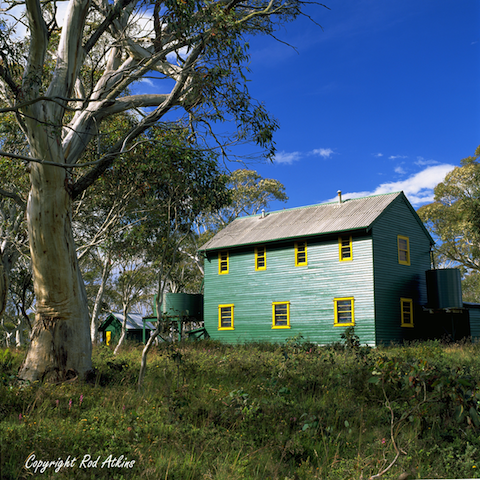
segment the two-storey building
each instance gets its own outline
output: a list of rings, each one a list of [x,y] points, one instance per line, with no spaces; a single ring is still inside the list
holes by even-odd
[[[353,199],[334,202],[238,218],[215,236],[201,248],[205,256],[204,311],[205,328],[212,338],[234,343],[250,341],[281,341],[300,334],[307,340],[323,344],[338,341],[346,327],[353,326],[362,343],[372,345],[385,344],[415,337],[416,324],[427,301],[425,271],[430,269],[433,240],[403,192]]]

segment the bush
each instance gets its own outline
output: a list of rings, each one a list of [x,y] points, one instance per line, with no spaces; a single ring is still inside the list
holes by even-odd
[[[385,471],[382,478],[397,478],[406,471],[414,478],[478,477],[476,459],[480,450],[479,394],[480,362],[477,345],[444,345],[434,342],[375,349],[358,346],[354,332],[345,332],[344,342],[333,347],[319,347],[298,337],[280,345],[265,344],[225,345],[210,340],[161,345],[151,351],[143,392],[136,392],[141,347],[132,345],[115,358],[109,348],[97,347],[94,351],[95,381],[91,383],[72,382],[61,385],[15,385],[15,374],[21,359],[15,352],[1,352],[3,383],[0,387],[0,475],[2,479],[25,478],[34,472],[24,467],[26,456],[33,452],[37,459],[54,460],[76,457],[78,463],[86,454],[105,463],[110,455],[136,461],[133,468],[107,467],[47,469],[42,478],[251,479],[325,479],[366,478]]]

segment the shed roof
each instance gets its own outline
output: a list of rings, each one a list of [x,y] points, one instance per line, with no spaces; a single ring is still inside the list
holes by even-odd
[[[127,321],[126,326],[127,330],[143,330],[143,315],[136,313],[129,313],[127,316]],[[109,325],[111,321],[115,319],[122,323],[124,318],[122,313],[115,312],[111,312],[106,319],[99,328],[100,332]],[[145,322],[146,329],[154,330],[155,326],[150,322]]]
[[[289,239],[364,229],[369,230],[375,221],[397,200],[403,199],[418,221],[433,245],[433,240],[403,192],[390,193],[341,201],[283,210],[264,214],[237,218],[199,249],[203,251]]]

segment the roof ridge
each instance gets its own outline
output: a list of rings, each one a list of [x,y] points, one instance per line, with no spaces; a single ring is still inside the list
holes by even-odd
[[[306,209],[316,207],[334,205],[339,205],[338,201],[333,201],[329,202],[325,202],[309,205],[298,206],[296,207],[284,208],[280,210],[276,210],[268,212],[265,211],[265,215],[281,213],[288,211],[292,211],[302,209]],[[342,203],[345,203],[356,200],[362,200],[381,196],[394,195],[398,195],[404,192],[402,191],[398,191],[394,192],[390,192],[372,195],[368,195],[361,197],[348,198],[343,200]],[[246,215],[241,217],[237,217],[237,219],[242,219],[253,218],[262,216],[262,213],[258,213],[256,214]]]
[[[358,231],[363,230],[367,232],[380,216],[396,202],[403,199],[412,211],[414,215],[418,216],[402,191],[348,199],[342,202],[330,202],[314,205],[281,210],[264,214],[239,217],[220,231],[211,239],[198,249],[202,251],[270,242],[303,237],[308,238],[315,236],[350,231]]]

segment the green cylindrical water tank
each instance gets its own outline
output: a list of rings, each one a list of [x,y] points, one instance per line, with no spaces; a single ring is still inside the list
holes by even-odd
[[[163,315],[168,316],[177,317],[181,316],[186,317],[193,317],[199,320],[201,320],[203,316],[203,294],[171,293],[164,293],[163,297],[162,310]]]
[[[428,302],[428,307],[437,309],[458,308],[462,308],[463,304],[461,282],[461,277],[460,270],[455,268],[449,268],[445,269],[436,269],[426,271],[427,290]]]

